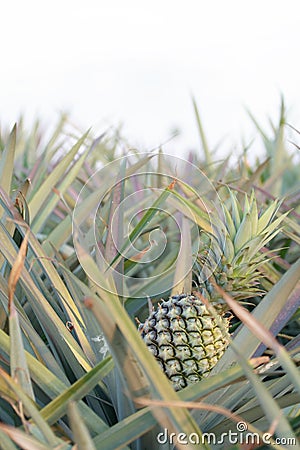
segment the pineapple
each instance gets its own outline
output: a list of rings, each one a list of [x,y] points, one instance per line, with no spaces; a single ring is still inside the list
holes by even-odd
[[[223,354],[228,344],[227,338],[204,304],[196,296],[183,294],[163,301],[158,306],[157,310],[153,310],[144,324],[140,324],[140,329],[145,342],[176,390],[198,381],[204,376],[208,375]],[[228,319],[223,318],[224,326],[228,329]]]
[[[224,216],[222,221],[218,216],[213,219],[212,234],[208,235],[207,244],[203,247],[198,256],[198,288],[200,295],[196,296],[186,293],[172,297],[159,303],[156,309],[152,310],[144,324],[140,323],[139,328],[142,338],[177,391],[178,390],[195,382],[208,375],[223,354],[228,344],[227,332],[229,328],[229,320],[225,312],[226,308],[220,295],[214,287],[215,283],[238,301],[256,296],[263,293],[258,287],[260,272],[259,268],[267,259],[266,253],[260,253],[261,248],[265,246],[280,230],[279,226],[286,214],[275,218],[280,205],[278,201],[273,201],[262,214],[258,213],[256,200],[253,191],[249,200],[246,195],[242,206],[238,200],[236,194],[230,191],[230,205],[223,205]],[[200,299],[201,297],[214,306],[220,315],[221,325],[216,319]]]

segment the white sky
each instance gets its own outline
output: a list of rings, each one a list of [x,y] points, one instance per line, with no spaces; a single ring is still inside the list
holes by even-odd
[[[70,111],[72,119],[84,128],[94,126],[95,130],[103,131],[108,125],[124,124],[123,133],[144,150],[160,144],[170,137],[172,128],[178,126],[182,131],[182,137],[168,144],[168,151],[179,151],[198,146],[198,136],[191,101],[191,92],[195,97],[212,147],[225,135],[228,148],[244,134],[248,138],[254,135],[254,129],[244,110],[245,105],[265,124],[267,115],[277,118],[280,100],[280,92],[284,94],[289,110],[289,120],[295,127],[300,128],[300,79],[299,75],[300,5],[299,0],[222,0],[216,1],[188,0],[184,1],[168,0],[97,0],[74,1],[65,0],[46,2],[35,0],[1,1],[0,123],[11,124],[16,121],[20,112],[24,112],[29,124],[36,114],[53,124],[60,110]]]

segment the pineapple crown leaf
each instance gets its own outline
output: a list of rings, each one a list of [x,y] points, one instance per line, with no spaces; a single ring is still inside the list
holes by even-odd
[[[278,200],[273,201],[259,217],[256,198],[253,189],[249,198],[246,193],[242,205],[234,191],[229,190],[231,203],[222,205],[223,215],[223,221],[217,213],[213,218],[212,233],[205,233],[209,242],[202,248],[198,256],[199,272],[198,278],[201,286],[206,290],[210,298],[212,293],[207,280],[212,274],[215,281],[228,291],[230,290],[235,298],[255,296],[260,291],[253,287],[258,284],[261,277],[261,269],[264,264],[270,261],[269,254],[261,253],[261,249],[267,245],[282,229],[283,222],[288,212],[276,217],[282,201]]]
[[[257,232],[260,233],[267,228],[270,223],[272,223],[272,222],[278,211],[282,203],[282,200],[274,200],[268,207],[261,215],[258,219],[258,221]]]

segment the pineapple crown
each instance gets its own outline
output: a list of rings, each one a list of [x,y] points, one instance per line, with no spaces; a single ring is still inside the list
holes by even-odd
[[[261,265],[269,260],[268,252],[261,253],[260,250],[274,237],[282,230],[282,223],[288,212],[276,217],[282,201],[275,200],[263,211],[259,212],[254,192],[253,190],[249,199],[246,193],[242,205],[239,201],[235,192],[229,190],[230,196],[227,203],[222,203],[223,219],[216,215],[212,219],[212,233],[207,233],[209,243],[200,252],[198,257],[200,290],[202,287],[202,294],[211,299],[213,287],[209,280],[212,276],[215,282],[233,297],[238,300],[255,296],[262,292],[257,287],[261,274],[260,269]]]

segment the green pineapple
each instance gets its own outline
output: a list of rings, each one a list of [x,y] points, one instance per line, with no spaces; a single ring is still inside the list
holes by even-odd
[[[153,354],[176,390],[198,381],[204,376],[208,375],[223,354],[228,344],[227,337],[218,325],[216,320],[209,312],[204,304],[196,296],[182,294],[163,301],[150,315],[144,323],[140,325],[142,336],[149,349]],[[223,319],[224,326],[228,329],[228,319]]]
[[[258,286],[261,274],[260,267],[268,258],[265,253],[259,252],[280,230],[280,225],[286,214],[275,218],[280,205],[278,201],[273,201],[263,213],[259,214],[255,197],[253,192],[249,200],[247,196],[242,207],[235,193],[230,192],[230,206],[223,205],[224,215],[224,221],[217,217],[213,219],[212,234],[208,236],[207,245],[200,251],[198,259],[199,298],[188,293],[172,297],[159,303],[157,308],[152,310],[145,323],[139,325],[141,336],[171,382],[176,391],[207,376],[223,354],[228,344],[227,332],[229,328],[229,319],[225,315],[226,307],[220,295],[214,287],[215,283],[238,301],[255,296],[262,293]],[[219,313],[222,322],[221,327],[201,300],[201,296],[216,308]]]

